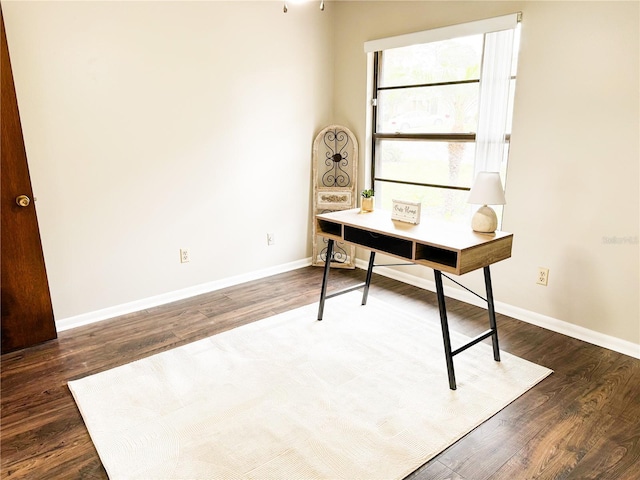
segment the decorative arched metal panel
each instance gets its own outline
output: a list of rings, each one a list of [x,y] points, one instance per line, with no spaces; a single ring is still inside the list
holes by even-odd
[[[358,146],[356,138],[350,130],[340,125],[330,125],[322,130],[316,137],[313,144],[313,215],[347,209],[356,208],[358,199],[356,192],[358,153]],[[340,242],[336,242],[330,263],[334,267],[355,268],[355,247]],[[323,266],[326,262],[327,240],[317,235],[315,217],[313,223],[313,248],[312,261],[313,265]]]

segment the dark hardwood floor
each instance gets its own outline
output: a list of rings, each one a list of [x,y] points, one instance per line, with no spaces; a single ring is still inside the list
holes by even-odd
[[[1,478],[6,479],[103,479],[107,478],[75,403],[66,385],[67,381],[105,370],[318,300],[322,269],[309,267],[60,333],[58,339],[36,347],[3,355],[1,359]],[[408,477],[413,480],[436,479],[640,479],[640,360],[598,347],[503,316],[498,314],[501,349],[552,369],[556,372]],[[435,294],[375,274],[370,294],[404,309],[418,313],[437,308]],[[451,329],[473,336],[486,329],[486,311],[448,298]],[[362,281],[364,271],[334,270],[331,274],[330,291]]]

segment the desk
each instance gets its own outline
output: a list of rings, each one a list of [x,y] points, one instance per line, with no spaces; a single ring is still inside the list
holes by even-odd
[[[316,225],[318,234],[328,239],[327,251],[317,320],[322,320],[325,300],[350,291],[364,287],[362,305],[366,304],[376,252],[395,257],[414,264],[427,266],[433,269],[436,287],[450,389],[455,390],[456,386],[453,357],[459,353],[487,338],[492,337],[494,360],[500,362],[500,356],[490,271],[489,265],[511,257],[513,234],[499,231],[491,234],[482,234],[475,232],[469,227],[428,221],[424,219],[417,225],[391,220],[391,212],[379,210],[361,214],[359,208],[316,215]],[[484,270],[486,293],[487,308],[489,317],[489,329],[454,350],[451,345],[442,280],[443,272],[461,275],[480,268]],[[326,294],[333,248],[335,240],[371,250],[365,282],[331,294]]]

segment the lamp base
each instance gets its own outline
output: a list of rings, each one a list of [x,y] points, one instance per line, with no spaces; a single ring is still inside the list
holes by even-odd
[[[494,210],[486,205],[484,205],[478,209],[472,218],[472,222],[471,225],[473,230],[480,233],[493,233],[497,229],[498,223],[497,216]]]

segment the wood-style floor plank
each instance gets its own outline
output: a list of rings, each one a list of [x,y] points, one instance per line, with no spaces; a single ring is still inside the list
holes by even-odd
[[[11,479],[107,479],[106,474],[69,390],[67,382],[173,348],[291,309],[317,302],[323,269],[308,267],[59,333],[58,339],[32,348],[3,355],[1,359],[1,403],[0,478]],[[409,476],[413,480],[556,479],[637,479],[640,460],[640,360],[617,353],[498,314],[501,349],[554,370],[553,374]],[[369,294],[424,317],[426,322],[437,318],[437,301],[434,293],[376,275]],[[447,305],[451,329],[472,336],[487,328],[487,311],[447,298]],[[365,276],[362,270],[332,270],[329,290],[333,291],[361,282]]]

